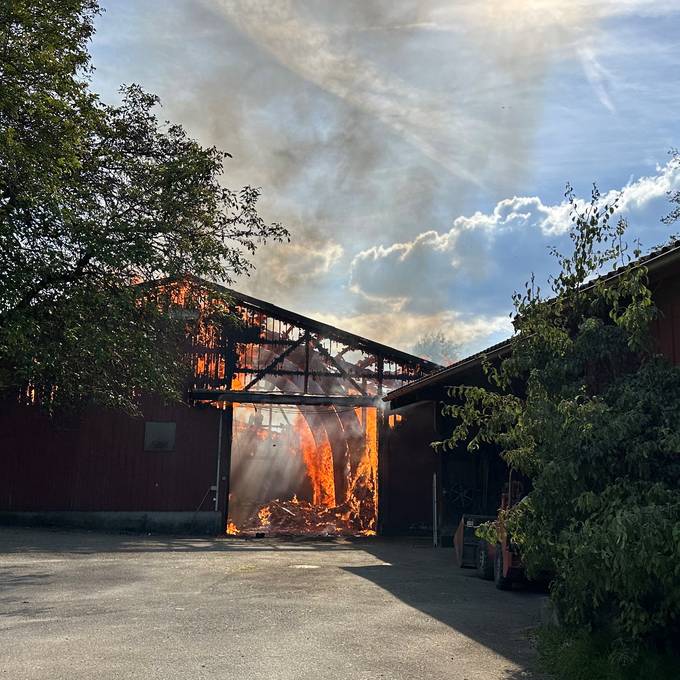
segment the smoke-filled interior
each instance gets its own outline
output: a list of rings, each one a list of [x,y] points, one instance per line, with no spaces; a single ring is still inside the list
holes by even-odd
[[[377,408],[370,407],[311,406],[234,404],[229,504],[228,533],[243,534],[263,532],[267,534],[348,535],[373,535],[376,529],[378,489],[377,484]]]

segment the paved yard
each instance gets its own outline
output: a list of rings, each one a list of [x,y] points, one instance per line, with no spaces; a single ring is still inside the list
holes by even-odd
[[[192,539],[0,528],[0,679],[124,679],[363,680],[382,678],[390,680],[432,679],[505,680],[533,677],[526,669],[532,658],[526,631],[537,623],[544,596],[530,592],[499,593],[490,583],[478,580],[471,571],[454,568],[452,550],[433,550],[423,542],[374,540],[327,542],[221,539]]]

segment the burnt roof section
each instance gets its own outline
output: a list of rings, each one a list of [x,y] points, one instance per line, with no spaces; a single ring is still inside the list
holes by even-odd
[[[508,354],[512,345],[512,338],[503,341],[455,362],[449,366],[411,382],[390,392],[382,400],[386,402],[390,402],[423,389],[440,383],[461,373],[475,365],[481,364],[481,359],[485,356],[490,359],[498,358]],[[665,245],[650,252],[629,263],[604,274],[585,284],[586,289],[592,287],[597,283],[613,279],[621,275],[631,266],[646,266],[650,275],[658,273],[664,268],[680,260],[680,239],[676,239]]]
[[[370,354],[378,353],[387,358],[393,358],[399,361],[420,364],[424,369],[432,371],[440,369],[441,366],[428,360],[411,354],[324,323],[277,306],[273,304],[222,286],[217,286],[225,291],[237,302],[284,320],[306,328],[331,339],[363,350]]]
[[[419,365],[424,372],[438,371],[442,366],[425,359],[324,323],[240,292],[230,288],[192,275],[181,276],[146,282],[145,285],[161,285],[183,281],[191,281],[199,286],[216,289],[226,294],[236,303],[275,317],[280,320],[294,324],[343,344],[350,345],[369,354],[378,354],[389,360],[405,363]]]

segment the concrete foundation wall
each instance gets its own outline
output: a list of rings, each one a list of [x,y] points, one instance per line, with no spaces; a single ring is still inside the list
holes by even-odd
[[[152,533],[217,535],[225,533],[221,512],[202,511],[198,512],[169,512],[95,511],[91,512],[67,511],[20,512],[0,511],[0,525],[23,526],[32,526],[71,527],[113,531],[126,531]]]

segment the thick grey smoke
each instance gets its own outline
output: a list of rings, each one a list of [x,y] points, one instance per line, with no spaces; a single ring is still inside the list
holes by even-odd
[[[292,225],[294,245],[263,250],[250,290],[262,296],[297,296],[299,284],[309,285],[310,276],[329,275],[329,255],[412,236],[426,225],[442,226],[483,191],[503,194],[521,179],[541,103],[541,81],[552,50],[562,48],[566,39],[560,30],[535,33],[530,26],[511,28],[463,3],[453,13],[446,2],[315,2],[211,0],[186,7],[186,25],[202,35],[204,67],[185,79],[180,116],[205,139],[226,146],[235,156],[233,179],[258,183],[266,190],[265,204],[270,214]],[[305,259],[296,247],[312,231],[316,235]]]
[[[343,0],[150,0],[144,3],[112,3],[100,26],[104,51],[107,31],[131,32],[124,56],[116,54],[120,71],[99,73],[102,79],[139,81],[161,95],[168,117],[181,122],[205,143],[216,144],[235,155],[224,181],[235,187],[246,183],[262,186],[264,215],[290,225],[294,243],[264,249],[257,255],[257,273],[238,287],[312,315],[330,307],[337,316],[371,312],[369,299],[351,296],[349,272],[355,254],[372,247],[410,241],[430,228],[444,234],[454,218],[476,208],[482,198],[489,204],[523,189],[544,104],[546,77],[554,63],[571,59],[582,62],[597,96],[609,107],[608,82],[592,48],[597,36],[597,18],[639,6],[635,0],[622,3],[551,0],[422,0]],[[456,305],[456,290],[428,290],[430,307],[452,310]],[[470,260],[483,259],[481,253],[465,253]]]

